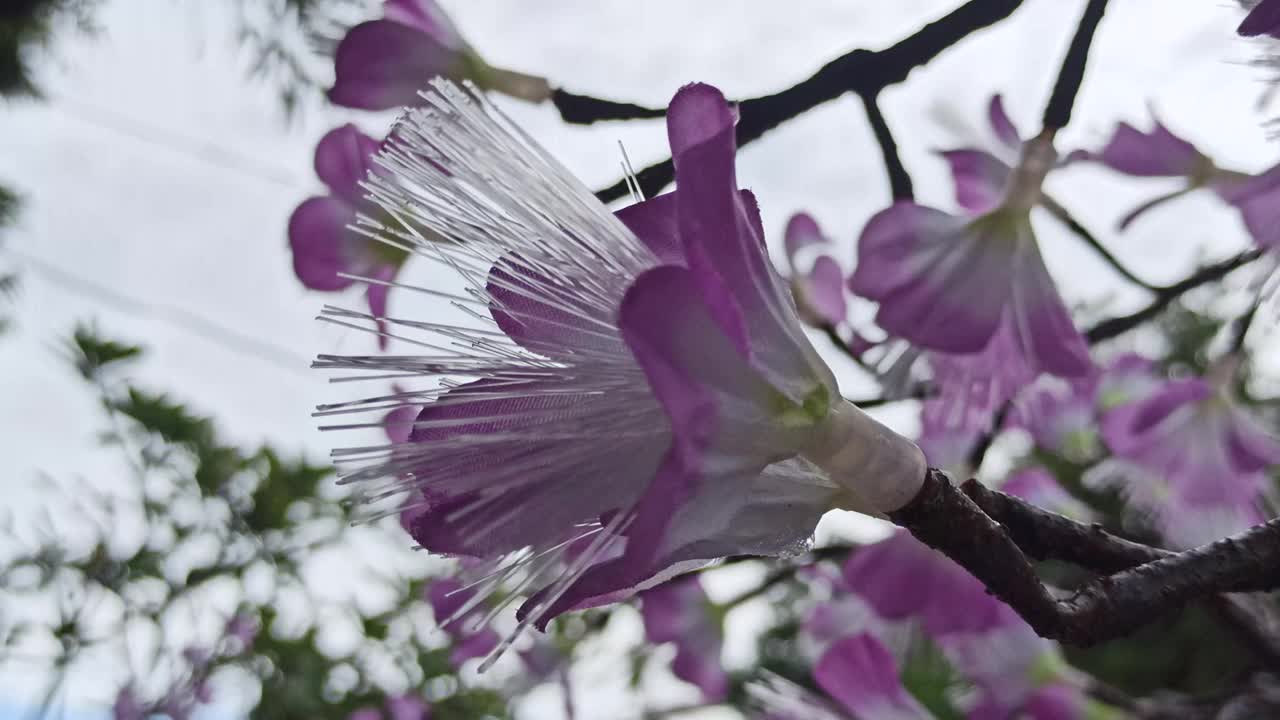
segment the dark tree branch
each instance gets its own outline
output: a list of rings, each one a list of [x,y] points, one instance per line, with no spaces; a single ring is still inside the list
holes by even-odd
[[[892,199],[896,202],[913,200],[914,196],[912,181],[899,156],[897,146],[890,129],[878,105],[877,95],[873,94],[862,94],[861,98],[876,141],[881,150],[890,185]]]
[[[970,0],[957,9],[890,47],[879,51],[856,49],[829,62],[808,78],[791,87],[774,94],[741,101],[738,106],[740,117],[736,130],[738,146],[746,145],[783,122],[849,92],[873,96],[886,87],[903,81],[914,68],[927,64],[942,52],[970,34],[1005,19],[1022,4],[1022,0]],[[673,164],[669,159],[638,171],[637,178],[645,196],[655,195],[674,178]],[[628,189],[624,179],[596,193],[603,203],[627,195]],[[606,106],[612,113],[606,119],[620,119],[617,110],[622,104],[610,103]],[[580,103],[575,109],[587,107]],[[576,122],[587,122],[580,117]]]
[[[1280,587],[1280,518],[1243,533],[1197,549],[1162,557],[1093,580],[1063,599],[1054,598],[1039,580],[1025,554],[1011,536],[940,471],[931,469],[919,494],[910,504],[890,514],[890,519],[911,531],[920,540],[949,556],[985,584],[991,592],[1015,609],[1040,635],[1073,645],[1087,646],[1130,633],[1193,600],[1224,592],[1268,591]]]
[[[1057,78],[1043,117],[1043,125],[1046,130],[1059,130],[1069,123],[1075,99],[1082,82],[1093,37],[1106,8],[1107,0],[1089,0]]]
[[[1253,249],[1205,267],[1181,281],[1172,285],[1158,289],[1155,298],[1149,305],[1134,313],[1105,320],[1086,331],[1085,336],[1090,343],[1097,343],[1119,335],[1153,318],[1184,293],[1211,282],[1219,280],[1231,272],[1258,259],[1263,254],[1261,250]]]
[[[1121,263],[1111,252],[1064,207],[1048,195],[1042,195],[1042,204],[1045,209],[1075,234],[1123,278],[1140,287],[1153,292],[1159,292],[1160,288],[1149,283],[1138,277]]]
[[[571,93],[562,89],[553,89],[551,99],[564,121],[573,124],[589,124],[599,121],[656,118],[665,116],[665,109],[644,107],[636,104],[613,101]]]

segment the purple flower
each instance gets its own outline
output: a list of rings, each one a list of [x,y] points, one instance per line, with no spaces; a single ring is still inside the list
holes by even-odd
[[[1098,153],[1084,153],[1082,157],[1101,163],[1121,173],[1139,177],[1181,177],[1187,181],[1184,187],[1144,203],[1123,218],[1119,227],[1125,228],[1148,211],[1168,201],[1200,188],[1208,188],[1239,212],[1255,244],[1264,249],[1275,250],[1280,244],[1280,164],[1258,174],[1251,174],[1218,168],[1213,161],[1189,142],[1177,136],[1156,119],[1152,131],[1141,131],[1123,122],[1118,125],[1107,145]]]
[[[437,624],[448,633],[455,644],[449,658],[455,668],[460,668],[467,660],[486,656],[499,645],[500,639],[494,630],[481,624],[485,610],[477,608],[472,599],[477,599],[474,590],[464,589],[461,583],[451,578],[443,578],[432,581],[427,590],[428,596]]]
[[[369,177],[379,142],[359,131],[354,125],[347,124],[328,132],[317,145],[315,156],[316,173],[329,189],[329,195],[309,197],[293,211],[288,224],[288,235],[295,274],[305,287],[321,291],[339,291],[356,282],[342,274],[368,277],[384,283],[392,280],[406,257],[404,251],[366,237],[350,228],[357,221],[357,213],[377,213],[378,207],[363,199],[360,183]],[[386,313],[388,286],[372,281],[365,292],[371,315],[381,319]],[[379,347],[385,347],[386,337],[379,334]],[[383,330],[384,322],[378,319],[379,330]]]
[[[1114,358],[1106,364],[1096,381],[1094,391],[1096,404],[1100,411],[1105,413],[1124,405],[1144,399],[1159,389],[1162,383],[1155,375],[1155,364],[1150,360],[1135,353],[1123,353]]]
[[[1119,486],[1135,509],[1149,517],[1158,531],[1175,546],[1192,547],[1232,534],[1264,520],[1258,506],[1269,468],[1280,462],[1280,443],[1244,410],[1236,405],[1219,383],[1193,378],[1173,381],[1144,400],[1116,409],[1104,418],[1102,434],[1114,457],[1091,470],[1084,479],[1091,484]]]
[[[923,457],[913,444],[874,422],[840,397],[833,376],[806,339],[784,284],[768,262],[755,198],[737,188],[734,167],[734,111],[714,87],[689,85],[673,98],[667,118],[678,189],[613,213],[478,96],[441,82],[431,96],[432,110],[412,110],[400,121],[381,159],[388,170],[372,178],[373,196],[404,225],[398,238],[444,236],[449,242],[420,241],[417,246],[466,283],[462,292],[426,291],[455,300],[458,320],[392,321],[425,334],[425,356],[322,358],[318,366],[388,373],[444,376],[447,390],[423,407],[408,442],[342,454],[344,478],[417,491],[422,499],[409,524],[412,536],[430,552],[510,561],[476,588],[484,593],[525,572],[523,588],[536,589],[517,613],[523,624],[542,625],[564,611],[618,600],[716,558],[736,554],[778,555],[802,549],[821,514],[834,506],[883,513],[910,501],[923,479]],[[367,407],[385,411],[387,398],[370,398]]]
[[[1252,37],[1263,35],[1280,38],[1280,3],[1275,0],[1252,0],[1252,7],[1237,29],[1239,36]]]
[[[674,643],[677,651],[672,667],[674,675],[699,687],[705,700],[713,703],[722,701],[728,696],[729,682],[720,660],[723,637],[723,629],[696,575],[688,575],[668,582],[646,591],[640,596],[646,639],[653,644]]]
[[[890,620],[917,619],[926,632],[935,638],[954,633],[972,633],[987,630],[999,624],[999,607],[1003,604],[988,593],[982,583],[948,558],[917,540],[908,531],[897,531],[886,539],[856,551],[844,565],[844,586],[867,601],[880,617]]]
[[[864,228],[858,244],[858,264],[847,285],[856,294],[880,302],[875,321],[888,332],[934,352],[931,361],[943,399],[965,415],[977,408],[991,415],[1021,387],[1045,372],[1063,377],[1082,377],[1092,368],[1086,342],[1075,327],[1041,257],[1031,224],[1030,209],[1040,198],[1040,183],[1055,161],[1052,146],[1044,141],[1023,144],[1023,158],[1018,169],[1000,190],[1000,202],[977,217],[958,216],[911,202],[899,202],[875,215]]]
[[[238,613],[229,619],[224,629],[225,636],[234,640],[236,653],[241,654],[249,652],[252,648],[260,630],[257,620],[250,615],[243,613]]]
[[[1001,492],[1018,497],[1039,507],[1081,522],[1092,522],[1096,515],[1089,506],[1073,497],[1057,481],[1052,474],[1042,468],[1034,467],[1020,470],[1009,477],[1000,487]]]
[[[145,720],[151,713],[148,707],[140,702],[131,684],[121,687],[112,706],[112,720]]]
[[[921,421],[922,428],[918,442],[930,466],[942,470],[955,478],[966,478],[972,474],[970,459],[979,437],[985,429],[988,420],[985,413],[964,412],[961,404],[949,400],[929,399],[922,402]]]
[[[838,327],[846,321],[847,307],[844,288],[844,274],[838,262],[828,253],[831,243],[822,233],[815,220],[807,213],[798,213],[788,221],[784,235],[784,244],[791,276],[791,287],[801,319],[816,327]],[[811,261],[810,269],[805,273],[799,269],[803,258]]]
[[[383,19],[361,23],[350,29],[338,45],[335,54],[335,85],[327,92],[331,102],[343,106],[371,110],[380,110],[422,104],[419,92],[436,76],[457,80],[469,79],[479,87],[533,102],[541,102],[549,97],[551,90],[545,79],[490,66],[466,43],[450,20],[433,0],[385,0]]]
[[[969,213],[980,214],[996,209],[1002,202],[1012,179],[1013,167],[1017,163],[1022,144],[1018,131],[1004,110],[1002,97],[998,94],[991,98],[988,108],[988,124],[997,142],[996,153],[974,148],[964,148],[938,152],[949,164],[955,187],[956,202]]]
[[[1038,447],[1075,462],[1085,462],[1097,456],[1098,452],[1096,392],[1097,375],[1067,381],[1051,377],[1043,377],[1022,391],[1013,405],[1008,425],[1026,430]]]
[[[848,637],[832,645],[813,668],[814,681],[853,717],[862,720],[929,720],[933,717],[902,685],[894,656],[871,634],[861,634]]]
[[[389,720],[430,720],[430,711],[428,705],[422,698],[413,695],[405,694],[387,698],[385,706]]]

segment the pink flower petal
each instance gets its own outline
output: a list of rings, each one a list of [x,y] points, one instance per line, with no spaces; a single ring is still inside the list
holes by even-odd
[[[444,45],[436,38],[408,25],[388,20],[377,20],[360,24],[351,29],[339,44],[335,53],[335,84],[328,92],[329,101],[342,106],[370,110],[382,110],[420,103],[418,91],[426,87],[432,78],[438,76],[455,77],[463,67],[457,49]]]
[[[355,272],[359,269],[353,254],[354,244],[360,242],[346,227],[356,220],[356,211],[352,206],[333,196],[309,198],[297,207],[291,216],[288,225],[288,234],[295,274],[304,286],[314,290],[329,291],[339,290],[352,285],[352,280],[338,276],[339,272]]]
[[[314,163],[316,174],[330,189],[332,193],[354,207],[363,203],[364,191],[359,185],[374,167],[373,159],[380,143],[358,130],[354,125],[346,124],[330,131],[323,136],[316,147]]]

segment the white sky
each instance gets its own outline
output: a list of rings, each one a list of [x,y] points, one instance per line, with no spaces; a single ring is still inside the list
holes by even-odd
[[[267,440],[287,450],[306,448],[316,459],[348,439],[321,437],[308,413],[314,404],[345,396],[304,365],[316,352],[371,352],[373,339],[321,325],[311,318],[335,296],[305,292],[292,276],[283,228],[295,204],[322,188],[310,169],[314,143],[328,128],[352,120],[374,135],[385,131],[391,116],[311,107],[291,125],[283,120],[273,87],[246,80],[228,14],[215,4],[164,0],[112,0],[98,14],[103,31],[90,38],[66,34],[40,75],[50,102],[0,107],[0,179],[26,194],[25,211],[0,252],[0,267],[25,268],[14,330],[0,339],[0,451],[6,459],[8,496],[17,504],[39,474],[110,481],[118,466],[94,442],[101,425],[92,397],[59,358],[57,347],[78,320],[95,319],[106,335],[145,343],[150,349],[139,378],[216,417],[230,438],[249,444]],[[625,0],[514,2],[442,0],[466,36],[492,63],[544,75],[569,90],[660,106],[686,81],[711,81],[733,98],[772,92],[800,80],[832,57],[854,47],[882,48],[958,4],[958,0],[843,0],[828,2]],[[1113,3],[1099,31],[1073,124],[1060,137],[1060,150],[1102,143],[1118,118],[1146,126],[1148,102],[1171,124],[1227,166],[1259,171],[1276,160],[1255,107],[1262,73],[1245,65],[1258,48],[1232,35],[1241,13],[1227,0],[1127,0]],[[1012,19],[974,36],[884,94],[881,103],[922,202],[952,208],[949,180],[931,150],[987,138],[983,112],[990,93],[1003,91],[1009,111],[1024,132],[1033,131],[1083,1],[1028,0]],[[767,231],[775,243],[789,214],[808,209],[844,249],[841,260],[849,270],[860,224],[889,200],[883,169],[858,101],[845,97],[783,126],[741,152],[738,177],[760,197]],[[1247,246],[1239,221],[1210,198],[1195,195],[1151,216],[1120,237],[1109,229],[1125,211],[1166,186],[1126,182],[1099,170],[1072,169],[1050,180],[1054,194],[1139,274],[1160,283],[1188,271],[1200,246],[1216,259]],[[509,103],[509,112],[591,187],[616,179],[620,139],[638,168],[665,155],[665,135],[660,121],[565,127],[552,108]],[[1121,311],[1142,301],[1074,239],[1045,219],[1040,241],[1052,271],[1069,301],[1094,301],[1113,292]],[[164,322],[164,307],[180,309],[282,348],[298,362],[284,368]],[[91,280],[156,311],[125,310],[67,290],[39,268],[47,265]],[[431,306],[418,298],[392,294],[394,314],[430,313]],[[871,394],[839,356],[831,359],[851,395]],[[906,432],[914,425],[909,407],[882,416]],[[944,114],[972,127],[965,137],[940,120]],[[209,161],[233,159],[233,169]]]

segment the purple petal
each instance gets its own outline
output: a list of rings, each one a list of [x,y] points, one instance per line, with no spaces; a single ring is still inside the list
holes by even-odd
[[[706,701],[721,702],[728,694],[728,678],[720,662],[721,642],[721,629],[713,623],[709,604],[696,575],[689,575],[663,584],[643,593],[641,608],[648,641],[655,644],[674,642],[677,649],[677,655],[673,663],[673,671],[676,676],[699,687]]]
[[[550,356],[565,353],[602,350],[618,346],[618,338],[611,319],[599,318],[595,306],[582,300],[582,294],[554,279],[562,276],[554,272],[540,273],[518,258],[505,258],[493,265],[485,289],[494,302],[489,311],[497,325],[512,339],[531,351]]]
[[[1015,151],[1021,149],[1022,142],[1017,129],[1005,111],[1001,94],[995,94],[990,101],[988,109],[988,118],[989,124],[998,140],[1007,147]]]
[[[1029,720],[1081,720],[1089,716],[1085,710],[1088,704],[1080,689],[1064,683],[1056,683],[1036,690],[1023,706],[1022,711]]]
[[[791,217],[786,226],[784,233],[784,245],[788,261],[793,262],[798,252],[803,248],[828,242],[814,219],[808,213],[797,213]]]
[[[1214,181],[1211,186],[1224,200],[1238,209],[1251,236],[1259,247],[1266,249],[1280,248],[1280,164],[1256,176],[1228,177]]]
[[[971,353],[983,350],[998,327],[1012,292],[1013,255],[1008,250],[1010,242],[996,216],[985,216],[974,223],[913,203],[898,203],[874,216],[864,229],[858,246],[858,265],[848,284],[852,292],[881,302],[875,321],[886,331],[926,348],[950,353]]]
[[[288,225],[288,233],[295,274],[305,287],[315,290],[332,291],[344,289],[352,284],[352,280],[338,276],[338,272],[354,272],[358,268],[353,256],[354,243],[359,242],[346,226],[355,221],[356,211],[352,206],[333,196],[309,198],[297,207],[291,216]]]
[[[682,88],[673,99],[667,112],[668,135],[675,165],[678,226],[686,260],[723,332],[745,351],[750,346],[754,362],[778,389],[792,393],[801,384],[807,393],[812,384],[801,381],[814,377],[817,359],[803,333],[782,284],[767,257],[757,208],[753,197],[737,189],[734,164],[736,111],[728,105],[720,91],[708,85],[694,84]],[[723,309],[736,304],[737,313]],[[803,398],[794,395],[789,399],[798,402]]]
[[[1063,515],[1080,522],[1092,522],[1095,515],[1091,508],[1073,497],[1060,485],[1052,474],[1041,468],[1034,467],[1019,471],[1013,475],[1000,487],[1000,491],[1020,498],[1049,511]]]
[[[477,658],[482,658],[490,654],[501,643],[501,638],[496,631],[489,627],[485,627],[462,637],[454,646],[450,654],[450,662],[455,668],[459,668],[468,661]]]
[[[1246,473],[1265,470],[1280,463],[1280,441],[1243,408],[1232,408],[1226,427],[1226,446],[1232,465],[1239,471]]]
[[[1118,124],[1110,140],[1101,152],[1092,158],[1119,172],[1140,177],[1192,177],[1203,168],[1206,158],[1193,144],[1173,134],[1157,120],[1151,132],[1143,132],[1126,123]]]
[[[886,540],[863,548],[854,554],[844,567],[845,585],[867,600],[879,615],[893,621],[919,615],[928,632],[935,637],[959,632],[975,632],[991,628],[997,623],[1000,601],[987,593],[984,586],[952,561],[917,540],[905,531],[899,531]]]
[[[799,280],[800,296],[797,301],[822,324],[837,326],[843,323],[847,316],[847,306],[844,287],[845,283],[844,273],[837,262],[829,256],[823,255],[816,259],[808,275]]]
[[[316,174],[330,189],[332,193],[354,207],[363,202],[364,191],[359,185],[375,166],[373,159],[380,145],[377,141],[361,132],[353,124],[345,124],[326,133],[317,144],[314,161]]]
[[[1086,341],[1076,328],[1041,257],[1034,237],[1023,241],[1012,268],[1013,294],[1012,311],[1020,345],[1030,367],[1037,372],[1047,372],[1062,377],[1083,377],[1089,375],[1094,368]]]
[[[955,187],[956,202],[965,210],[975,214],[980,214],[996,208],[1003,200],[1012,170],[1006,163],[985,151],[973,149],[959,149],[940,152],[949,165]]]
[[[683,249],[680,245],[679,231],[677,221],[677,205],[675,193],[666,193],[623,208],[615,212],[615,216],[635,234],[654,254],[658,259],[660,264],[684,265]]]
[[[328,92],[329,101],[342,106],[370,110],[382,110],[417,104],[421,101],[417,93],[435,76],[455,77],[460,72],[462,64],[457,50],[442,44],[438,39],[413,27],[388,20],[377,20],[360,24],[351,29],[338,45],[335,55],[335,85]]]
[[[347,720],[382,720],[382,712],[376,708],[366,707],[355,710],[347,716]]]
[[[558,438],[583,434],[574,424],[581,418],[603,417],[608,399],[564,390],[556,380],[538,379],[525,382],[480,380],[452,390],[422,408],[404,454],[407,466],[421,483],[422,508],[410,513],[409,532],[424,548],[441,554],[494,557],[529,546],[550,547],[576,535],[575,525],[595,522],[602,514],[633,504],[655,471],[666,443],[662,435],[619,438],[613,447],[601,447],[599,452],[565,452],[577,442]],[[615,452],[631,459],[624,467],[617,466]],[[475,442],[457,442],[458,438],[474,438]]]
[[[1280,0],[1260,0],[1256,6],[1249,12],[1238,27],[1237,32],[1240,36],[1251,37],[1262,35],[1267,35],[1280,38]]]
[[[870,634],[861,634],[838,641],[825,652],[813,669],[813,677],[818,686],[857,718],[896,720],[932,720],[931,715],[905,690],[899,678],[897,665],[891,653]]]
[[[459,50],[466,46],[451,20],[433,0],[385,0],[383,12],[384,19],[406,25],[430,36],[442,46]]]
[[[398,695],[387,699],[386,708],[391,720],[429,720],[430,713],[427,704],[422,698],[411,695]]]

